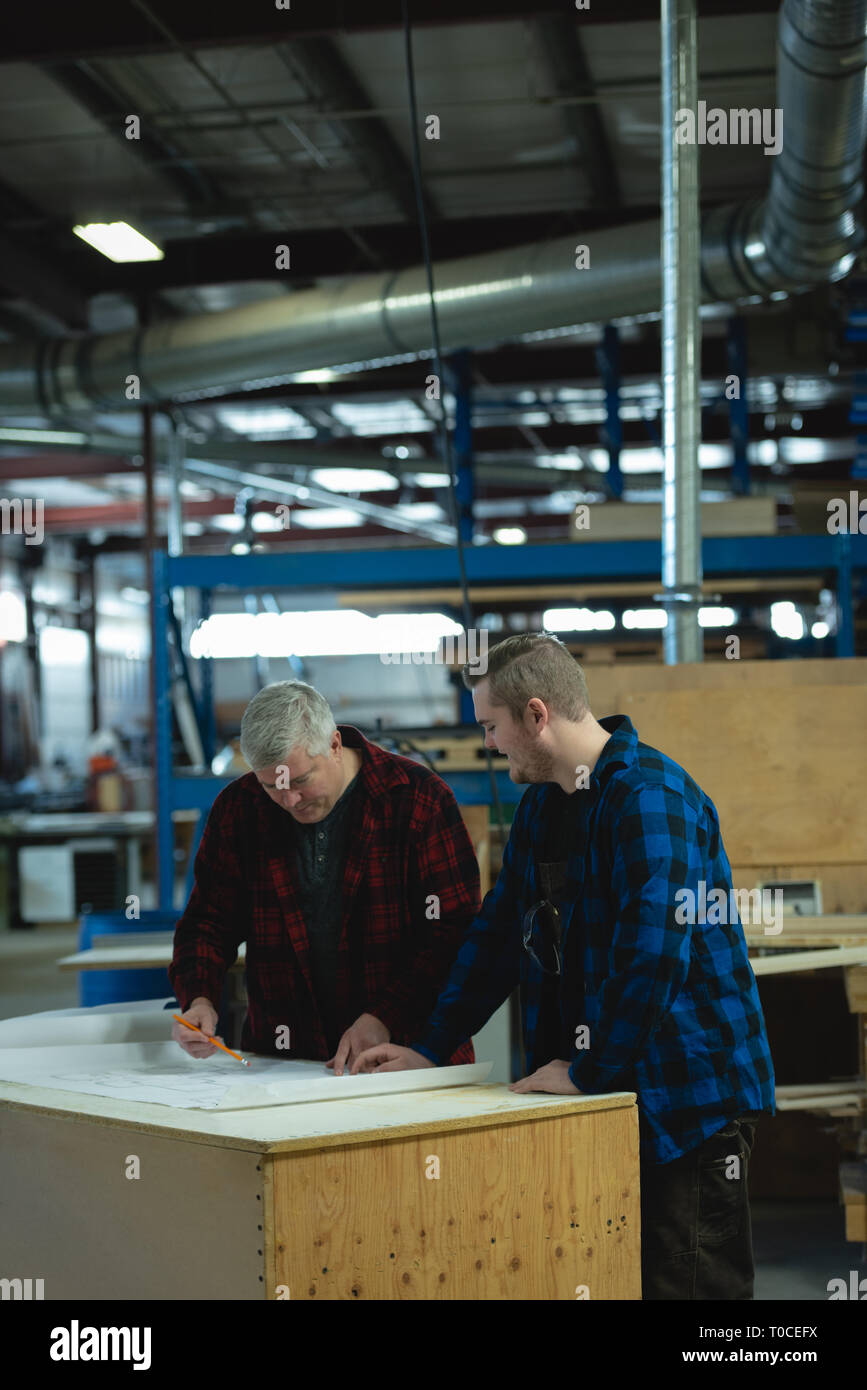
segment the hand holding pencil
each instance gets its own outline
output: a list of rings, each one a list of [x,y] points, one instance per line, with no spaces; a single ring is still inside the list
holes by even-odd
[[[209,1056],[218,1048],[241,1061],[246,1067],[250,1063],[230,1049],[218,1038],[213,1035],[218,1019],[217,1013],[211,1002],[202,996],[194,1000],[184,1015],[173,1014],[172,1038],[191,1056],[198,1058]]]

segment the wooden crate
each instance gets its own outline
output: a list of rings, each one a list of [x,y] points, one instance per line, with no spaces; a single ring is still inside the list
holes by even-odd
[[[494,1085],[225,1111],[195,1111],[0,1082],[0,1188],[4,1200],[3,1253],[6,1276],[44,1278],[46,1300],[163,1299],[288,1300],[575,1300],[577,1286],[586,1285],[592,1300],[641,1298],[638,1112],[634,1093],[592,1096],[517,1095]],[[125,1174],[129,1154],[140,1158],[142,1182],[129,1182]],[[439,1177],[429,1176],[431,1155],[439,1158]],[[189,1252],[199,1252],[192,1278]]]

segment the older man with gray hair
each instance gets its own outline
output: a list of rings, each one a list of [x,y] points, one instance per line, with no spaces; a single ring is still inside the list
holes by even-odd
[[[212,807],[195,862],[195,886],[177,927],[170,979],[186,1019],[214,1037],[224,977],[245,940],[248,1007],[240,1046],[257,1052],[324,1060],[339,1074],[371,1045],[411,1042],[430,1013],[479,902],[479,872],[472,844],[451,789],[431,770],[376,746],[351,726],[337,726],[327,700],[311,686],[296,680],[265,686],[248,705],[241,724],[241,752],[252,770],[221,791]],[[209,1056],[215,1045],[176,1023],[172,1036],[191,1056]],[[449,1059],[453,1064],[475,1060],[471,1041],[464,1041]]]

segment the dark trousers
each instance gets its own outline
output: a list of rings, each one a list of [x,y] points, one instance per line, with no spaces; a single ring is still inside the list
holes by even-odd
[[[750,1300],[753,1296],[754,1270],[748,1188],[748,1166],[755,1136],[755,1119],[744,1117],[729,1123],[696,1148],[667,1165],[640,1164],[642,1241],[641,1245],[643,1300]]]

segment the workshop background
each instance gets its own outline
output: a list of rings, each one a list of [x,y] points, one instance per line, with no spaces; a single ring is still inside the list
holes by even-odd
[[[700,0],[687,73],[667,62],[657,6],[413,2],[416,121],[412,123],[400,5],[256,7],[137,0],[109,7],[32,7],[9,26],[0,76],[0,1017],[164,995],[173,923],[185,902],[203,815],[226,779],[246,771],[237,746],[242,709],[265,683],[297,676],[319,688],[341,721],[434,767],[457,794],[489,885],[519,796],[499,757],[486,758],[459,670],[466,628],[488,641],[543,627],[561,637],[585,668],[594,714],[628,713],[643,740],[679,760],[716,802],[737,889],[782,889],[786,923],[779,939],[746,925],[777,1073],[777,1116],[761,1121],[751,1172],[758,1299],[826,1299],[829,1277],[867,1268],[867,740],[867,273],[863,197],[867,4]],[[523,1074],[515,999],[474,1040],[500,1082]],[[81,969],[79,955],[125,933],[136,969]],[[680,147],[661,140],[664,114],[688,107],[698,118]],[[428,272],[436,284],[437,344],[430,314]],[[225,1007],[243,1015],[243,982]]]

